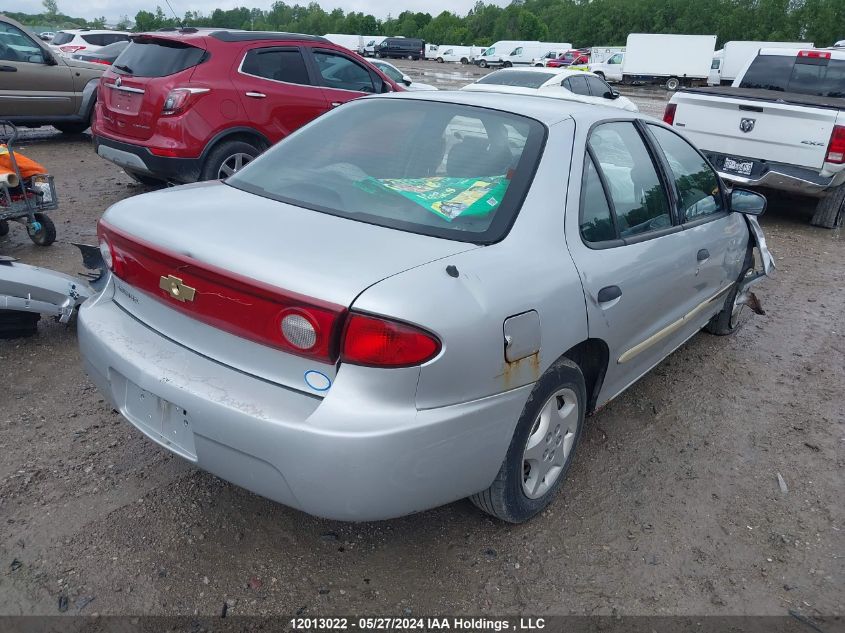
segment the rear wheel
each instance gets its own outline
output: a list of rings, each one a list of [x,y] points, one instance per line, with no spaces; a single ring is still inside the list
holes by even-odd
[[[524,407],[503,463],[496,478],[488,489],[470,497],[471,501],[482,510],[504,521],[515,523],[524,522],[541,511],[553,500],[571,464],[583,425],[587,398],[584,378],[579,366],[567,358],[561,358],[544,373],[535,385]]]
[[[817,204],[815,212],[811,220],[811,225],[827,228],[835,228],[841,225],[845,216],[845,184],[837,187],[829,194],[820,200]]]
[[[238,171],[260,154],[260,150],[253,145],[244,141],[231,140],[223,142],[212,150],[206,159],[201,174],[200,180],[213,180],[227,178]]]
[[[505,68],[509,68],[512,67],[512,63],[508,61],[506,61],[503,63],[503,67]]]
[[[48,215],[41,213],[35,213],[34,217],[39,226],[37,230],[33,230],[32,224],[28,229],[29,238],[37,245],[42,246],[48,246],[55,242],[57,235],[55,225],[52,220]]]
[[[665,84],[665,88],[669,91],[676,91],[680,86],[680,80],[676,77],[670,77]]]
[[[479,67],[483,68],[487,68],[488,66],[486,60],[481,60],[479,63]]]
[[[442,57],[438,57],[436,60],[437,63],[444,63],[444,61]]]
[[[460,63],[463,65],[468,65],[469,63],[469,62],[468,58],[464,57],[465,58],[461,58]]]

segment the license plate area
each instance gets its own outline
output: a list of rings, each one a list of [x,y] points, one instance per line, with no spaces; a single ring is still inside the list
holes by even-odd
[[[142,388],[113,369],[110,373],[111,382],[116,402],[121,403],[120,411],[129,421],[156,442],[187,459],[196,462],[196,453],[193,430],[193,425],[189,411]]]
[[[750,176],[754,170],[754,161],[737,159],[729,157],[724,157],[723,169],[739,175]]]
[[[138,113],[143,96],[140,94],[116,89],[112,89],[110,103],[111,109],[119,112],[133,115]]]

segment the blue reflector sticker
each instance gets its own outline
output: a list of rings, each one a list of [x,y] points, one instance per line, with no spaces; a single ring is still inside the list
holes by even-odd
[[[321,372],[313,370],[309,370],[304,375],[305,382],[308,386],[317,391],[327,391],[331,386],[331,381],[328,376],[327,376]]]

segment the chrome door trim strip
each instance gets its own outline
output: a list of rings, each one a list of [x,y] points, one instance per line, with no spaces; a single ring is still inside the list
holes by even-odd
[[[715,302],[736,284],[732,282],[675,321],[624,352],[619,358],[617,363],[622,364],[629,361],[644,351],[648,349],[675,332],[690,321]]]

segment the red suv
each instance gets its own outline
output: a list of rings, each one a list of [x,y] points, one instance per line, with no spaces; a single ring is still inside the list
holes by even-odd
[[[589,55],[577,50],[570,50],[556,59],[549,60],[546,65],[548,67],[564,67],[582,65],[588,64],[590,59]]]
[[[332,108],[366,94],[404,90],[361,57],[320,37],[296,34],[183,28],[179,30],[139,34],[101,78],[92,133],[98,154],[124,168],[129,175],[142,182],[188,182],[221,178],[232,174],[278,140]]]

